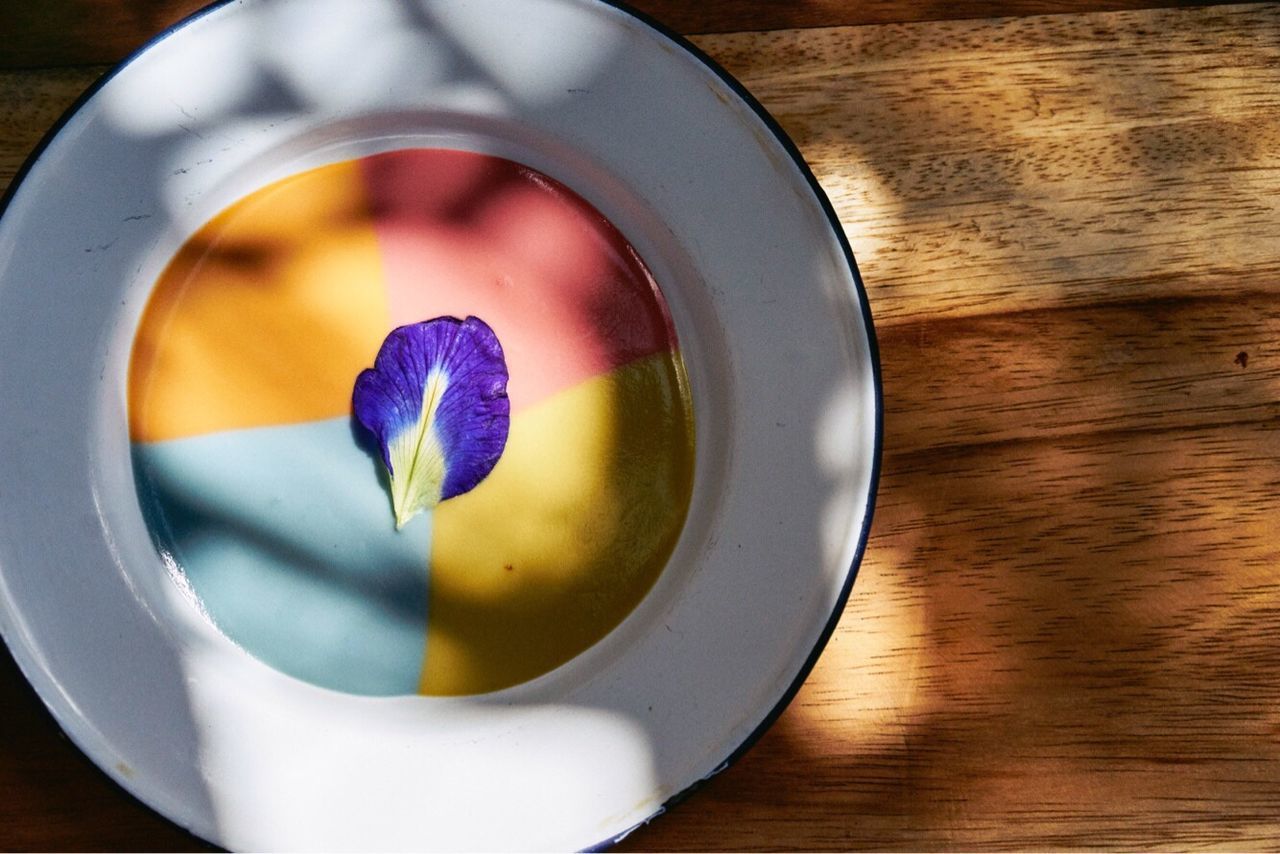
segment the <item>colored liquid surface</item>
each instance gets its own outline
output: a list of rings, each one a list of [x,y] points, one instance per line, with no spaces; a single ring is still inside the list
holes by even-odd
[[[593,645],[635,608],[663,570],[683,526],[692,487],[693,423],[682,363],[666,305],[652,277],[624,238],[586,202],[544,175],[503,159],[463,151],[404,150],[322,167],[259,190],[220,214],[186,242],[160,278],[139,326],[129,370],[130,428],[139,495],[158,547],[179,564],[215,625],[247,651],[287,674],[336,690],[365,694],[470,694],[500,689],[542,675]],[[351,417],[351,385],[393,327],[444,315],[480,317],[494,329],[506,354],[512,412],[508,444],[492,473],[478,486],[396,531],[377,448]]]

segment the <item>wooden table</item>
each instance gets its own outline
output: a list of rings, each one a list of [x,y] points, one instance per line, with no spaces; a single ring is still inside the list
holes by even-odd
[[[654,0],[643,7],[682,29],[748,86],[791,133],[839,210],[867,283],[883,354],[886,442],[878,512],[862,571],[838,632],[793,706],[742,761],[667,816],[624,842],[623,849],[1280,848],[1280,540],[1275,517],[1280,468],[1280,6],[1262,4],[1172,9],[1080,2],[683,3]],[[0,848],[191,849],[201,845],[129,799],[68,745],[9,661],[0,666]],[[8,6],[0,30],[27,36],[6,39],[0,75],[0,184],[8,181],[37,140],[101,67],[177,15],[192,2],[71,0]]]

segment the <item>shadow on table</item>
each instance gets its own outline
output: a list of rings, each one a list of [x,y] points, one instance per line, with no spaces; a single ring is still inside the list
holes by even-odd
[[[1218,67],[1207,39],[1230,34],[1223,13],[1206,10],[1159,37],[1199,45],[1201,56],[1159,75],[1089,57],[1130,56],[1148,38],[1122,19],[1093,18],[1088,32],[1064,24],[1043,61],[992,67],[989,75],[1010,85],[963,92],[935,85],[949,61],[934,45],[887,33],[850,47],[850,68],[829,71],[835,100],[857,97],[856,125],[823,122],[823,107],[803,104],[778,117],[823,172],[842,173],[841,156],[859,159],[854,195],[906,236],[859,257],[879,319],[886,408],[885,473],[868,555],[839,633],[795,703],[753,751],[674,815],[624,842],[625,850],[717,848],[737,850],[1144,846],[1178,833],[1179,844],[1274,840],[1266,815],[1276,780],[1277,650],[1260,628],[1276,623],[1272,529],[1259,496],[1275,495],[1276,369],[1240,361],[1277,334],[1274,299],[1245,289],[1217,299],[1194,293],[1213,267],[1189,247],[1185,274],[1170,276],[1166,236],[1199,221],[1210,232],[1213,212],[1176,203],[1201,180],[1256,207],[1256,189],[1242,175],[1275,162],[1236,116],[1181,124],[1141,120],[1202,98],[1210,115],[1222,105],[1187,77],[1198,63],[1207,75],[1244,78],[1251,70]],[[1074,129],[1069,148],[1022,140],[1035,122]],[[996,21],[982,43],[999,36],[1010,52],[1040,24]],[[1260,67],[1277,54],[1274,25],[1245,37]],[[875,98],[888,58],[900,72],[894,100]],[[1249,258],[1253,250],[1237,236],[1217,245],[1232,260]],[[852,203],[849,219],[887,230]],[[1000,241],[1040,230],[1040,243]],[[974,108],[982,96],[1000,103],[995,113]],[[1100,292],[1097,277],[1112,277],[1116,289]],[[1158,209],[1131,200],[1172,198]],[[1235,550],[1243,560],[1235,568],[1221,564]]]

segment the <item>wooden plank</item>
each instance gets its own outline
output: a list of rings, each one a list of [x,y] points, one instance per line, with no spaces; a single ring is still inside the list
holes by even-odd
[[[1280,6],[1249,5],[1185,11],[1167,11],[704,37],[697,41],[752,90],[796,140],[838,209],[873,297],[876,320],[883,326],[920,316],[955,316],[1195,293],[1217,286],[1237,292],[1272,289],[1280,267]]]
[[[1187,7],[1206,4],[1173,0],[1159,3],[1145,0],[957,0],[857,0],[746,0],[704,0],[695,4],[678,0],[640,0],[631,4],[652,15],[678,31],[687,34],[731,33],[740,31],[847,26],[1058,14],[1075,14],[1166,7]]]
[[[939,20],[1200,5],[1182,0],[966,0],[954,3],[941,0],[806,0],[704,0],[695,4],[680,0],[636,0],[630,5],[679,32],[689,34]],[[117,62],[162,30],[203,7],[207,0],[47,0],[37,3],[11,3],[0,5],[0,33],[19,35],[0,41],[0,68],[35,68]]]
[[[676,810],[626,840],[622,850],[893,850],[1273,848],[1280,840],[1274,820],[1280,793],[1280,582],[1273,510],[1280,481],[1280,434],[1275,422],[903,452],[888,455],[871,548],[836,636],[790,710],[748,755]],[[902,416],[886,429],[890,442],[906,424]]]
[[[1225,294],[964,318],[926,319],[883,329],[880,336],[887,429],[898,452],[913,452],[1128,431],[1163,431],[1228,424],[1280,424],[1280,295],[1274,287],[1270,293]]]

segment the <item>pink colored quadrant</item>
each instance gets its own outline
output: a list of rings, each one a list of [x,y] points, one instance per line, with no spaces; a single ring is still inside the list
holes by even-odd
[[[362,161],[386,278],[391,321],[396,326],[445,315],[480,317],[494,329],[504,348],[511,377],[508,389],[514,411],[642,357],[675,349],[675,336],[667,309],[652,277],[621,234],[596,210],[567,188],[544,175],[502,158],[455,150],[423,149],[385,153]]]

